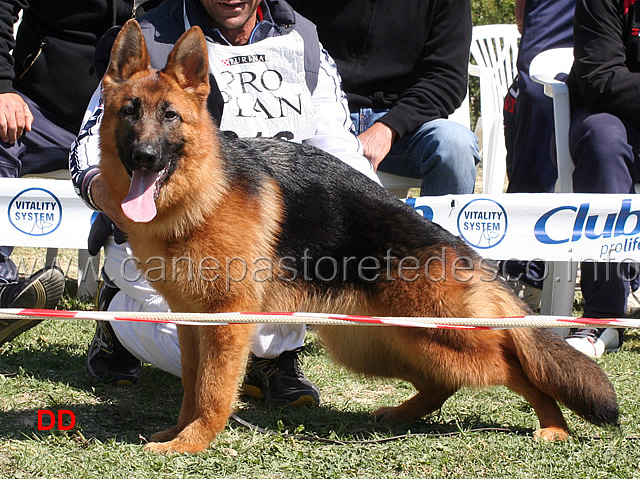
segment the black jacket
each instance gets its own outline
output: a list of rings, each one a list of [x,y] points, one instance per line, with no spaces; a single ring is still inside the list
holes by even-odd
[[[292,7],[316,24],[321,42],[336,61],[352,111],[364,106],[391,110],[381,121],[392,127],[401,137],[410,134],[427,121],[446,117],[459,107],[467,92],[469,52],[472,32],[470,0],[288,0]]]
[[[30,97],[58,124],[74,133],[78,133],[85,109],[99,81],[93,68],[95,44],[112,25],[123,23],[135,13],[133,5],[143,3],[138,9],[138,13],[158,4],[162,0],[149,0],[144,3],[139,0],[0,0],[0,93],[20,91]],[[13,35],[13,27],[22,9],[24,15],[15,41]]]
[[[640,129],[640,1],[630,0],[577,0],[575,15],[574,42],[575,63],[568,79],[571,94],[571,104],[574,109],[583,106],[594,112],[604,112],[629,119]]]

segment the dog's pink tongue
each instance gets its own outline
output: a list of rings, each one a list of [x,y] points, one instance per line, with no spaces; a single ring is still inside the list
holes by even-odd
[[[155,217],[157,212],[154,197],[154,184],[159,174],[146,170],[135,170],[132,175],[131,182],[128,194],[121,204],[122,210],[127,217],[136,222],[146,223],[150,221]]]

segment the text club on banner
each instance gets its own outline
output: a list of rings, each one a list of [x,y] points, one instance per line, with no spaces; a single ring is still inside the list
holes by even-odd
[[[635,195],[599,194],[537,194],[470,195],[455,195],[436,197],[422,197],[407,200],[419,213],[465,240],[484,257],[494,259],[518,259],[525,260],[542,259],[550,261],[640,261],[640,197]]]
[[[74,191],[71,181],[67,180],[12,178],[1,178],[0,183],[0,244],[10,246],[41,247],[87,249],[87,240],[94,212],[87,207]]]

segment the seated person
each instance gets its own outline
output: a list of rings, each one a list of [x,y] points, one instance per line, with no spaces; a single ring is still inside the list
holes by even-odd
[[[640,87],[640,50],[637,43],[640,12],[640,3],[617,0],[578,0],[576,4],[574,34],[574,64],[568,79],[571,97],[572,116],[569,135],[570,151],[575,167],[573,178],[574,191],[580,193],[604,193],[635,194],[634,184],[640,182],[640,98],[638,94]],[[627,262],[608,262],[582,262],[581,267],[581,287],[584,300],[584,316],[591,318],[609,318],[624,317],[631,281],[637,270]],[[622,345],[624,329],[590,328],[580,330],[566,341],[589,356],[599,357],[606,351],[616,350]]]
[[[420,195],[473,194],[476,177],[476,165],[480,160],[476,136],[467,128],[446,118],[461,105],[467,93],[469,53],[472,33],[471,7],[469,0],[442,1],[426,0],[386,0],[374,2],[367,0],[291,0],[293,7],[316,24],[321,42],[336,61],[358,136],[363,144],[365,155],[379,171],[402,176],[422,179]]]
[[[545,95],[543,86],[533,81],[529,76],[530,63],[538,53],[554,48],[569,47],[573,46],[573,23],[575,0],[515,0],[516,23],[522,35],[519,45],[517,61],[518,74],[505,97],[503,116],[507,154],[507,169],[509,182],[507,192],[518,193],[554,192],[557,175],[555,161],[552,157],[553,113],[553,100]],[[502,271],[518,295],[526,301],[533,310],[539,310],[542,296],[542,285],[546,270],[545,263],[541,261],[526,262],[513,260],[500,263]]]

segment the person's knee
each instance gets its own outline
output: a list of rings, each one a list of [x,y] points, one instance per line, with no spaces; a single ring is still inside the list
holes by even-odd
[[[469,152],[469,150],[478,150],[478,144],[477,138],[473,132],[466,127],[460,124],[450,120],[438,119],[427,123],[418,130],[418,134],[424,136],[424,138],[435,142],[443,147],[453,150],[459,150]]]
[[[416,143],[422,146],[420,148],[425,154],[424,160],[428,160],[429,157],[436,158],[443,163],[448,164],[465,169],[474,168],[479,159],[478,140],[474,133],[464,126],[449,120],[434,120],[423,125],[416,133]]]
[[[633,190],[633,186],[639,176],[636,164],[638,138],[639,134],[635,128],[618,117],[607,113],[590,113],[583,108],[573,113],[569,135],[570,153],[575,166],[573,174],[573,186],[574,192],[590,193],[627,193]]]
[[[15,143],[11,145],[0,142],[0,178],[16,178],[20,176],[21,162],[19,158],[19,145]]]
[[[620,149],[625,150],[629,149],[627,130],[622,120],[614,115],[604,113],[588,115],[584,117],[578,117],[577,120],[572,122],[570,134],[571,138],[572,152],[575,161],[589,158],[595,160],[599,158],[610,158],[613,152]]]
[[[468,194],[473,192],[476,178],[476,165],[479,160],[478,146],[476,136],[464,126],[448,120],[435,120],[425,124],[418,132],[417,142],[420,146],[420,169],[423,180],[422,195],[439,194]]]

